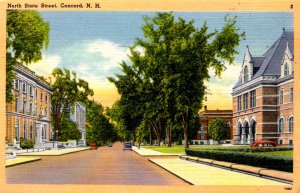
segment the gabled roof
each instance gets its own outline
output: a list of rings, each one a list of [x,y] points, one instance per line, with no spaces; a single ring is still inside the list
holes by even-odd
[[[267,51],[263,56],[256,57],[252,57],[252,60],[254,64],[254,67],[259,67],[259,70],[255,73],[251,79],[255,79],[263,75],[280,75],[281,65],[287,46],[288,46],[290,50],[292,55],[294,55],[294,33],[293,31],[289,31],[283,30],[282,34],[281,35],[277,40]],[[241,79],[240,77],[234,88],[238,87],[238,86],[242,85]]]

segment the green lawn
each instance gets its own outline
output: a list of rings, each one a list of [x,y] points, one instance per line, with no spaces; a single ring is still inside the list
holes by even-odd
[[[173,153],[184,154],[185,152],[184,146],[182,145],[175,145],[171,147],[167,147],[166,145],[163,145],[159,146],[142,146],[145,148],[150,149],[164,153]],[[218,149],[229,148],[233,149],[238,148],[250,148],[247,146],[231,146],[229,147],[217,145],[204,145],[200,146],[190,146],[190,149]],[[287,151],[282,151],[264,152],[255,152],[256,154],[260,154],[273,155],[286,157],[293,158],[293,151],[291,150]]]

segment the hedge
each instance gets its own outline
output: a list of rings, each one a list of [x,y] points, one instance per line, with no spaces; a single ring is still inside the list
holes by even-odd
[[[278,170],[290,172],[294,171],[293,170],[293,159],[284,157],[282,157],[267,155],[254,154],[245,152],[228,151],[212,150],[196,150],[186,149],[186,154],[190,156],[200,157],[205,158],[212,159],[220,161],[225,161],[240,164],[250,165],[260,167]]]
[[[293,147],[267,147],[263,148],[265,147],[254,148],[250,147],[242,148],[235,147],[233,148],[228,147],[224,148],[218,148],[204,149],[207,150],[213,150],[230,151],[247,152],[264,152],[281,151],[286,151],[293,150]]]

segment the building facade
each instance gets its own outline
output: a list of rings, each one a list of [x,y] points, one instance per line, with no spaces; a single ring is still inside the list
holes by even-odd
[[[201,144],[209,144],[209,138],[210,140],[208,133],[208,126],[210,121],[216,118],[219,118],[227,122],[228,124],[230,134],[230,138],[228,139],[232,139],[233,134],[232,131],[233,127],[232,126],[232,118],[233,114],[232,110],[208,110],[206,105],[205,107],[204,105],[204,110],[199,113],[200,128],[192,141],[192,143],[196,145]]]
[[[86,143],[86,139],[85,122],[86,108],[81,104],[77,102],[76,102],[73,110],[70,111],[70,118],[73,122],[77,123],[79,131],[81,132],[81,136],[82,136],[80,140],[79,141],[85,145]]]
[[[294,81],[294,31],[283,30],[282,34],[268,50],[262,56],[252,56],[248,46],[245,53],[239,80],[232,89],[233,107],[233,138],[235,144],[250,144],[257,139],[262,140],[271,140],[281,144],[293,144],[293,134],[294,120],[293,109],[294,91],[293,87]]]
[[[16,76],[14,80],[13,92],[13,101],[6,104],[7,125],[6,132],[6,141],[10,144],[19,145],[21,138],[32,140],[34,140],[36,144],[40,144],[44,143],[49,142],[50,138],[50,130],[51,126],[50,121],[50,111],[51,95],[50,84],[41,78],[28,68],[18,62],[14,67],[15,69]]]

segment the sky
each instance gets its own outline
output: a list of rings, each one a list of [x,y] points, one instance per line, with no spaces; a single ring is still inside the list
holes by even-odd
[[[135,43],[136,38],[143,38],[143,33],[141,28],[144,23],[143,16],[147,16],[151,17],[155,16],[156,12],[111,12],[87,12],[81,11],[75,12],[47,11],[43,12],[39,12],[45,21],[50,23],[50,41],[48,49],[42,51],[43,59],[36,63],[27,66],[36,72],[36,74],[49,77],[55,67],[65,68],[76,72],[77,76],[87,81],[94,92],[93,98],[105,106],[110,106],[120,97],[114,85],[107,80],[107,78],[121,72],[119,64],[122,60],[128,61],[129,47]],[[222,73],[221,79],[217,78],[211,69],[210,73],[211,77],[207,85],[210,93],[204,103],[210,109],[232,109],[232,100],[231,96],[232,88],[237,81],[240,73],[243,58],[247,44],[252,55],[263,55],[281,34],[283,28],[289,29],[293,29],[293,14],[290,12],[172,12],[177,17],[182,17],[187,21],[194,20],[196,28],[201,28],[205,20],[210,31],[221,30],[224,24],[224,17],[227,16],[231,18],[237,15],[237,27],[246,33],[246,39],[241,41],[237,49],[239,53],[235,55],[234,65],[227,66],[227,70]]]

